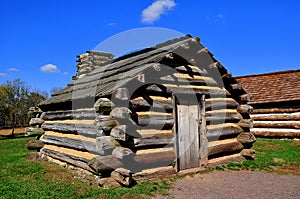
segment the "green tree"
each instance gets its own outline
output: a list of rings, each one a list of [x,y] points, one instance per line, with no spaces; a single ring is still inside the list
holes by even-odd
[[[16,126],[22,127],[28,125],[29,119],[27,115],[28,109],[32,106],[38,106],[36,105],[47,98],[41,94],[37,92],[30,92],[29,88],[26,83],[20,80],[21,79],[17,79],[12,81],[8,81],[4,84],[0,86],[0,122],[1,126],[6,126],[12,128],[12,137],[14,134],[14,130]]]

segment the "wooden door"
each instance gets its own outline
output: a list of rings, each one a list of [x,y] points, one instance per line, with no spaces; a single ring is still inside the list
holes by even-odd
[[[200,166],[200,139],[201,117],[201,112],[200,108],[202,107],[200,103],[196,98],[196,96],[185,95],[180,97],[173,97],[175,107],[174,112],[175,118],[175,125],[177,141],[176,145],[177,153],[177,170],[182,170],[191,168],[195,168]]]

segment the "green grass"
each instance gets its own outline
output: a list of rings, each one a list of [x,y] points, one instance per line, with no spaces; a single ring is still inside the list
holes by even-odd
[[[281,173],[287,173],[300,174],[300,141],[289,140],[267,139],[258,138],[256,142],[253,147],[256,151],[256,160],[247,160],[241,163],[230,163],[226,165],[218,166],[214,169],[219,170],[256,170],[273,171]]]
[[[48,198],[105,198],[146,198],[157,193],[166,193],[170,186],[166,181],[154,182],[150,182],[139,184],[130,189],[126,188],[120,188],[113,190],[109,190],[101,189],[94,185],[89,185],[85,182],[75,179],[70,171],[56,165],[43,162],[32,162],[25,160],[26,153],[29,152],[24,146],[26,142],[34,138],[19,138],[15,139],[0,140],[0,198],[28,199],[37,198],[41,199]]]
[[[126,188],[120,188],[113,190],[106,190],[74,178],[72,173],[68,170],[57,165],[44,162],[32,162],[25,160],[26,153],[30,152],[25,147],[25,143],[34,138],[18,138],[14,139],[0,140],[0,199],[12,198],[16,199],[37,198],[41,199],[48,198],[92,198],[148,198],[152,195],[159,193],[166,194],[171,187],[170,183],[177,178],[172,178],[167,181],[151,182],[147,182],[139,184],[130,189]],[[230,163],[226,165],[215,167],[215,170],[258,170],[273,171],[286,174],[287,173],[300,174],[300,141],[285,141],[273,139],[258,139],[254,146],[257,158],[253,161],[247,160],[241,163]]]

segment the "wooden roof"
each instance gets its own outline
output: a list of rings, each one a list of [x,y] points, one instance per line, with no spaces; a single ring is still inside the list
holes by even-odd
[[[200,44],[198,38],[193,38],[189,35],[183,37],[168,41],[164,43],[156,45],[156,46],[132,53],[108,62],[97,68],[83,77],[72,82],[68,86],[54,94],[50,98],[39,105],[42,108],[46,106],[68,102],[79,99],[83,99],[91,97],[102,97],[111,95],[115,90],[130,81],[136,78],[137,75],[149,68],[153,67],[153,64],[164,64],[174,68],[181,66],[193,65],[194,64],[189,62],[197,62],[200,72],[203,68],[210,68],[211,74],[208,75],[212,77],[227,74],[227,70],[213,58],[213,55],[205,48]],[[175,58],[170,60],[168,56],[171,53]],[[208,69],[203,71],[207,73]],[[215,64],[218,63],[217,66],[211,64]],[[216,70],[219,75],[216,75]]]
[[[237,81],[241,83],[243,87],[252,97],[250,104],[272,103],[275,102],[286,102],[291,101],[300,100],[300,69],[296,70],[290,70],[270,73],[254,75],[235,77]]]

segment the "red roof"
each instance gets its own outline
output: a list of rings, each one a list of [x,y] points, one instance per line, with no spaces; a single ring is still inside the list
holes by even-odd
[[[290,70],[270,73],[254,75],[235,77],[236,80],[242,84],[242,86],[252,97],[250,104],[254,104],[276,102],[283,102],[296,100],[300,100],[300,69],[296,70]]]

